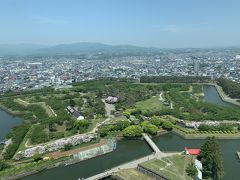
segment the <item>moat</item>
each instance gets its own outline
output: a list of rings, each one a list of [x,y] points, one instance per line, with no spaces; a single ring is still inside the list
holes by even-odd
[[[27,180],[37,180],[44,179],[48,180],[53,179],[63,180],[68,179],[72,179],[85,178],[104,171],[113,167],[121,164],[144,156],[152,153],[152,151],[145,141],[141,139],[130,140],[124,139],[118,140],[118,141],[116,150],[110,153],[72,165],[68,166],[64,166],[56,168],[49,170],[43,171],[37,174],[22,178],[22,179]],[[225,174],[223,179],[228,180],[226,179],[236,180],[238,179],[240,162],[237,158],[236,153],[240,148],[240,140],[219,140],[223,156],[224,162],[224,168]],[[203,144],[204,140],[186,140],[178,136],[171,133],[169,133],[157,137],[153,137],[153,141],[157,144],[161,151],[183,151],[185,146],[189,147],[198,148]],[[24,121],[21,118],[12,116],[4,111],[0,110],[0,140],[3,140],[12,127],[20,124]],[[206,101],[221,105],[228,107],[235,107],[237,106],[224,102],[218,94],[214,86],[204,86],[203,90],[205,95],[203,99]]]

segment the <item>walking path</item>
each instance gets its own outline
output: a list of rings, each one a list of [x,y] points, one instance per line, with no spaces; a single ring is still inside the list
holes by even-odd
[[[153,139],[149,139],[151,138],[145,133],[142,134],[145,140],[149,145],[155,153],[162,153],[156,145],[152,140]]]
[[[159,96],[159,100],[162,102],[164,102],[165,101],[163,97],[163,91],[162,91]]]

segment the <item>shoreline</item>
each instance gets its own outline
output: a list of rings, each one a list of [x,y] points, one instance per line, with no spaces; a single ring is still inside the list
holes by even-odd
[[[215,87],[219,95],[223,101],[233,104],[237,106],[240,106],[240,103],[236,101],[236,100],[229,97],[228,97],[227,93],[226,95],[225,93],[222,89],[222,87],[216,84],[213,84]]]
[[[0,101],[0,110],[2,110],[9,114],[13,116],[19,116],[23,115],[23,113],[19,111],[14,111],[8,108],[2,104],[1,103]],[[22,118],[21,116],[20,118]]]

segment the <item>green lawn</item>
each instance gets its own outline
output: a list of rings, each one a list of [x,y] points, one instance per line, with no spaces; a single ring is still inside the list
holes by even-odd
[[[136,109],[139,109],[143,111],[143,112],[152,111],[157,111],[162,109],[163,105],[161,101],[160,102],[159,97],[151,97],[151,98],[144,101],[137,102],[135,105]]]
[[[122,170],[117,173],[117,177],[118,176],[123,179],[126,180],[135,180],[133,179],[142,180],[152,180],[152,178],[146,175],[135,169],[125,169],[127,170]]]
[[[191,163],[193,157],[184,155],[172,155],[174,156],[167,157],[160,159],[156,159],[148,161],[142,164],[144,167],[148,168],[161,175],[166,177],[171,180],[176,180],[174,179],[183,180],[191,180],[192,178],[186,175],[185,169],[187,166],[187,165]]]

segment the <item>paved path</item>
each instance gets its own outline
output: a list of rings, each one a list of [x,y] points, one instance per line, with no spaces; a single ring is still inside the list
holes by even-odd
[[[145,140],[149,145],[155,153],[162,153],[156,145],[149,136],[145,133],[142,134]]]
[[[159,96],[159,100],[162,102],[164,102],[165,101],[163,97],[163,91],[162,91]]]

